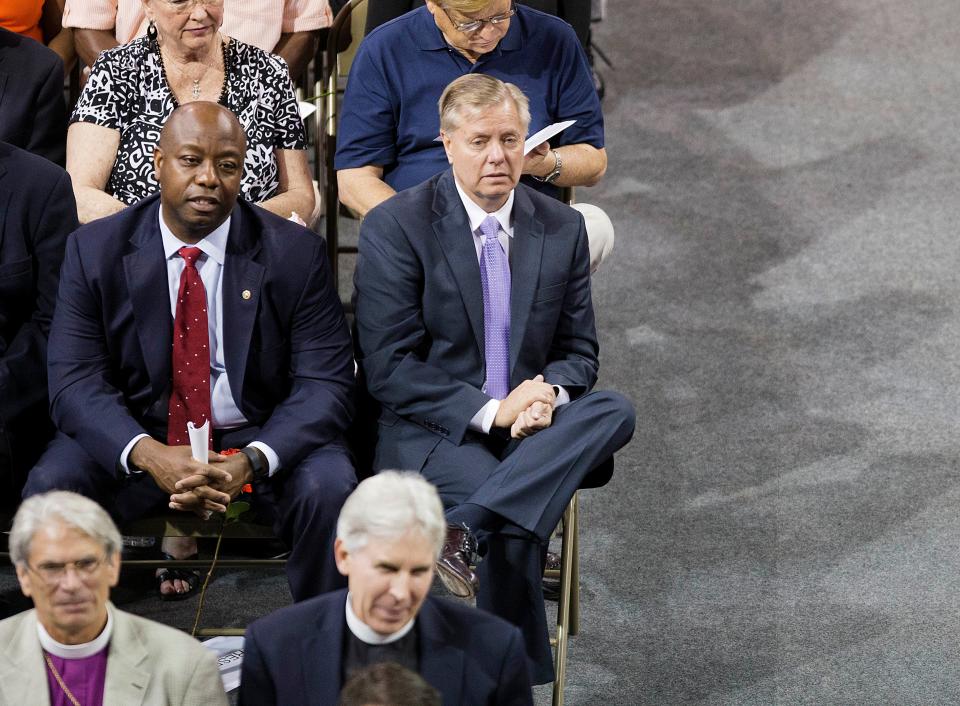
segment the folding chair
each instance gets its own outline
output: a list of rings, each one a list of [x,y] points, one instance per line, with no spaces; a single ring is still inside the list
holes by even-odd
[[[363,32],[363,18],[353,12],[367,0],[349,0],[337,14],[329,30],[324,60],[323,101],[322,119],[324,138],[324,179],[325,233],[331,269],[335,288],[339,285],[339,264],[338,259],[340,254],[356,254],[356,246],[340,246],[339,241],[339,226],[340,206],[336,172],[334,165],[337,132],[339,101],[343,91],[343,84],[349,71],[348,58],[352,58],[351,51],[355,51]],[[345,38],[349,31],[353,39],[345,48]]]

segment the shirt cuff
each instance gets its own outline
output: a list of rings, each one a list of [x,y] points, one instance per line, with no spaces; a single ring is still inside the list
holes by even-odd
[[[568,403],[572,400],[571,399],[569,394],[564,387],[557,385],[553,385],[556,394],[556,398],[553,407],[555,408]]]
[[[125,446],[121,454],[119,461],[121,467],[126,474],[137,473],[141,473],[144,471],[136,470],[131,470],[128,465],[128,458],[133,448],[140,439],[145,438],[149,438],[148,434],[143,433],[136,436]]]
[[[501,401],[496,399],[490,399],[473,417],[468,424],[468,428],[474,431],[489,434],[500,407]]]
[[[256,448],[262,452],[266,458],[268,463],[268,476],[272,477],[280,468],[280,459],[275,451],[265,443],[258,441],[251,441],[247,446]]]

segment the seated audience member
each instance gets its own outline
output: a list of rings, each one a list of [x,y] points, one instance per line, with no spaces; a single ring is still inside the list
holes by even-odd
[[[584,49],[588,50],[591,18],[591,0],[521,0],[522,4],[556,16],[568,22],[574,30]],[[366,12],[365,33],[369,33],[377,27],[424,4],[424,0],[368,0]]]
[[[119,211],[156,191],[157,184],[151,159],[162,126],[177,106],[195,101],[216,101],[235,112],[246,133],[247,150],[243,160],[242,197],[286,218],[295,212],[307,220],[314,210],[314,186],[307,166],[305,130],[283,60],[219,32],[224,13],[223,0],[183,1],[143,0],[144,10],[151,24],[147,36],[103,53],[97,60],[71,117],[67,146],[67,169],[73,181],[81,223]]]
[[[332,288],[323,240],[306,229],[237,199],[246,138],[234,114],[220,105],[197,101],[175,111],[164,127],[153,158],[161,192],[113,216],[79,228],[68,240],[49,344],[49,384],[52,416],[58,433],[28,477],[24,496],[53,489],[71,489],[98,500],[122,523],[158,509],[221,513],[246,483],[253,482],[252,508],[275,518],[276,534],[292,547],[286,571],[295,601],[343,585],[333,562],[334,525],[341,505],[357,481],[341,437],[351,418],[354,372],[350,339],[338,295]],[[235,455],[210,454],[207,463],[191,460],[187,422],[212,424],[212,449],[240,448]],[[161,582],[160,592],[167,597],[193,589],[197,576]],[[166,545],[178,559],[192,552],[195,546]]]
[[[530,99],[531,134],[557,121],[576,119],[574,124],[523,158],[524,183],[549,195],[559,197],[559,187],[597,184],[606,169],[602,112],[584,52],[570,26],[559,19],[508,0],[427,0],[426,5],[382,26],[364,38],[352,65],[341,114],[335,163],[341,200],[362,216],[397,191],[412,187],[445,170],[447,162],[441,143],[436,139],[440,129],[435,103],[446,86],[457,77],[477,71],[516,83]],[[590,230],[593,270],[611,247],[609,233]]]
[[[76,59],[72,30],[62,28],[63,0],[6,0],[0,7],[0,26],[44,44],[57,53],[64,65],[66,72],[71,69]]]
[[[441,135],[452,169],[399,194],[368,213],[361,226],[355,284],[358,360],[369,394],[381,405],[374,468],[418,468],[439,490],[448,511],[448,541],[438,567],[446,584],[458,595],[471,596],[477,579],[468,566],[475,533],[486,556],[480,563],[478,605],[522,627],[535,684],[554,678],[540,583],[548,540],[574,492],[582,485],[606,482],[612,469],[611,456],[630,439],[634,426],[633,406],[618,393],[591,391],[598,372],[598,348],[592,302],[586,236],[582,216],[566,206],[518,183],[523,164],[522,147],[528,120],[527,100],[517,87],[481,73],[455,79],[440,99]]]
[[[349,588],[281,609],[251,624],[246,633],[239,703],[248,706],[299,704],[335,704],[343,683],[372,664],[391,661],[417,673],[442,695],[444,703],[458,706],[532,704],[532,694],[519,630],[505,622],[468,606],[429,596],[436,561],[444,543],[445,519],[436,489],[415,473],[386,472],[364,480],[344,504],[338,521],[335,554],[338,568],[347,578]]]
[[[76,211],[69,177],[63,169],[36,155],[0,142],[0,480],[4,505],[18,498],[26,472],[36,461],[52,434],[48,415],[46,364],[48,336],[67,236],[77,227]]]
[[[0,639],[5,648],[0,654],[0,702],[7,704],[80,704],[94,706],[105,704],[227,705],[215,655],[183,632],[117,609],[109,601],[110,589],[117,584],[120,572],[121,535],[105,511],[91,500],[70,492],[54,492],[32,497],[18,509],[9,538],[10,551],[22,592],[33,600],[35,608],[0,621]]]
[[[0,27],[0,140],[39,155],[59,165],[64,166],[67,123],[67,116],[63,93],[63,64],[55,52],[28,38]]]
[[[355,672],[342,689],[338,706],[443,706],[439,692],[416,673],[393,662],[378,662]]]
[[[327,0],[222,0],[224,7],[224,32],[230,36],[283,58],[293,79],[298,78],[314,56],[318,32],[322,28],[329,26],[332,18]],[[77,50],[81,58],[88,66],[92,66],[101,52],[132,41],[147,32],[148,18],[141,0],[66,0],[63,16],[63,27],[73,28]],[[173,4],[187,8],[192,0],[174,0]]]

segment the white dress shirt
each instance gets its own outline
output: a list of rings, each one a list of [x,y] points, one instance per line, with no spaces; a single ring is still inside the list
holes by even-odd
[[[513,234],[512,212],[515,193],[512,189],[504,205],[495,212],[487,213],[466,194],[455,177],[454,182],[467,214],[478,260],[480,263],[485,238],[480,230],[480,225],[489,216],[494,216],[499,223],[498,239],[509,262],[510,244]],[[501,401],[492,397],[488,402],[475,413],[468,425],[471,430],[488,434],[498,413]],[[561,386],[556,385],[557,395],[554,404],[554,408],[570,401],[569,393]]]
[[[221,291],[227,241],[231,219],[229,216],[225,222],[192,247],[198,247],[203,253],[195,263],[206,292],[209,337],[211,400],[211,427],[217,429],[228,429],[243,426],[248,421],[235,403],[224,361],[223,310]],[[189,246],[174,235],[165,222],[161,205],[159,223],[167,269],[171,316],[175,318],[181,275],[187,263],[179,254],[180,249]],[[273,475],[280,466],[279,457],[271,447],[260,441],[253,441],[249,445],[263,452],[268,462],[269,474]],[[147,435],[141,434],[132,439],[125,448],[121,456],[121,466],[129,472],[127,461],[130,452],[137,441]]]

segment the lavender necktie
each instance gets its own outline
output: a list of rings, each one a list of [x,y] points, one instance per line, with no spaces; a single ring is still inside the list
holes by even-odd
[[[479,226],[484,239],[480,263],[484,311],[486,378],[485,393],[493,398],[502,400],[510,393],[509,351],[510,333],[510,299],[511,279],[508,261],[498,238],[499,224],[495,216],[488,216]]]

